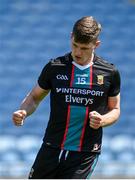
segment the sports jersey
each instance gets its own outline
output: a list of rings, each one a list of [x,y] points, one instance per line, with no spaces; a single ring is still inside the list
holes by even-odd
[[[46,64],[41,73],[38,80],[38,83],[41,88],[46,90],[50,89],[50,105],[51,109],[50,111],[50,115],[44,138],[44,143],[50,146],[57,147],[62,149],[74,151],[82,151],[99,152],[99,154],[101,150],[102,136],[102,127],[94,129],[89,126],[89,112],[96,111],[101,114],[105,114],[108,110],[107,104],[108,102],[108,97],[112,97],[118,95],[120,91],[120,76],[118,71],[114,65],[109,63],[102,58],[94,54],[93,63],[83,67],[75,63],[70,53],[66,54],[66,55],[50,60],[48,64]]]

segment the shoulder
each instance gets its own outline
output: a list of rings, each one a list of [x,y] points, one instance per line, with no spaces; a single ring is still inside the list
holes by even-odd
[[[51,67],[57,67],[55,66],[59,67],[63,67],[66,66],[66,65],[71,63],[72,62],[71,53],[68,53],[62,56],[57,57],[49,60],[48,65]]]
[[[104,69],[104,70],[113,71],[118,71],[115,65],[102,57],[95,55],[94,59],[94,63],[96,67],[97,66]]]
[[[65,71],[67,69],[67,65],[69,69],[71,64],[72,66],[72,62],[71,53],[67,53],[69,54],[65,54],[64,56],[60,56],[56,58],[52,59],[49,60],[48,63],[45,64],[40,74],[40,76],[46,76],[51,77],[52,74],[57,73],[60,71]]]

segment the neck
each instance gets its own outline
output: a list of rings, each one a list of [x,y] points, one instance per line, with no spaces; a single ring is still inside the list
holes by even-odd
[[[94,56],[94,52],[92,52],[91,56],[88,61],[89,62],[84,65],[91,64],[93,63]]]
[[[92,52],[91,56],[88,60],[84,61],[79,60],[75,59],[72,53],[71,54],[72,57],[75,63],[80,65],[83,66],[89,65],[93,64],[94,54],[94,52]]]

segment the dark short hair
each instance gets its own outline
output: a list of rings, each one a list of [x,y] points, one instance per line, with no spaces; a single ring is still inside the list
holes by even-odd
[[[92,16],[85,16],[87,17],[83,17],[76,22],[73,27],[73,31],[71,32],[73,32],[74,40],[77,42],[84,43],[88,43],[96,41],[100,33],[101,29],[101,24],[96,21]]]

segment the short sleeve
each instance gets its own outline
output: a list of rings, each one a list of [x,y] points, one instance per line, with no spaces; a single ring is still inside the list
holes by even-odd
[[[120,87],[121,83],[120,74],[118,70],[116,69],[115,69],[112,74],[112,82],[110,87],[109,94],[110,97],[117,96],[120,92]]]
[[[49,63],[45,65],[40,74],[38,79],[38,83],[41,88],[46,90],[51,89],[51,84],[50,80],[51,78],[50,63]]]

